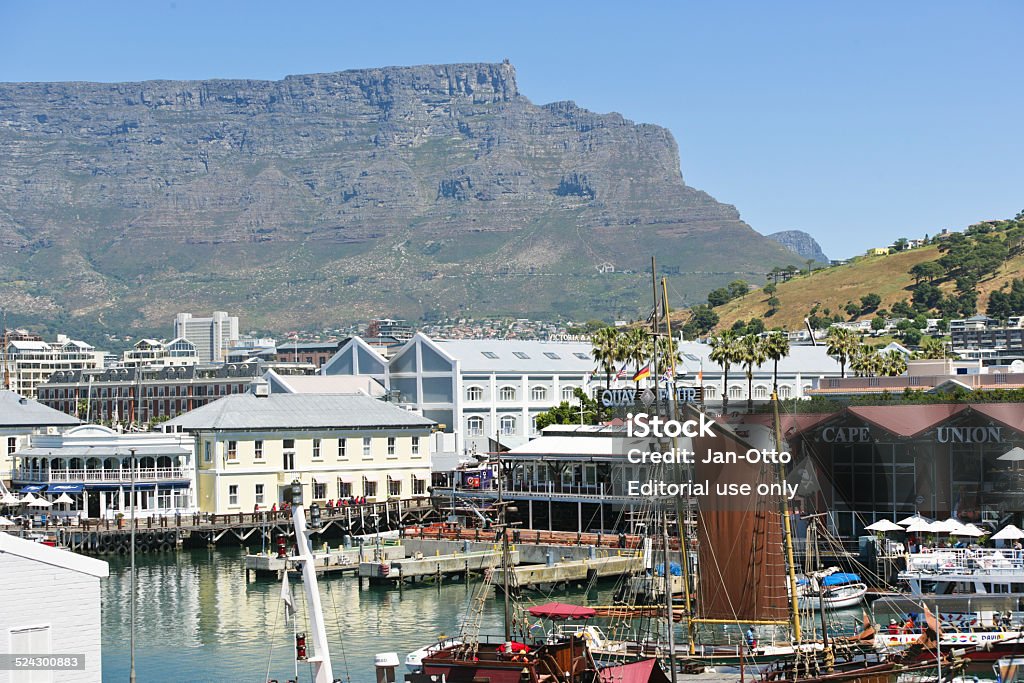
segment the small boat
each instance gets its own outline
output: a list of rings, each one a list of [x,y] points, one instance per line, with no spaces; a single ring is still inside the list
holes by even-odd
[[[857,574],[849,572],[841,572],[835,567],[823,572],[816,572],[807,577],[798,577],[798,607],[803,610],[834,609],[841,609],[856,606],[863,601],[868,589]]]
[[[444,638],[436,642],[411,652],[406,656],[405,663],[408,670],[413,673],[419,673],[422,669],[423,658],[436,653],[446,648],[462,645],[463,641],[457,638],[451,637]]]

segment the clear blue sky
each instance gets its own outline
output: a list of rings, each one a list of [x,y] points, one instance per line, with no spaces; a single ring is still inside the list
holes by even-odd
[[[683,176],[689,184],[737,206],[745,220],[762,233],[798,228],[812,233],[832,257],[848,256],[900,236],[912,237],[985,219],[1011,216],[1024,207],[1024,63],[1020,48],[1024,3],[1016,0],[977,3],[934,0],[918,2],[603,2],[326,2],[322,3],[161,1],[49,3],[11,0],[0,4],[0,81],[195,79],[221,77],[276,79],[286,75],[379,66],[510,59],[517,69],[520,91],[536,103],[570,99],[597,112],[617,111],[634,120],[668,126],[679,143]]]

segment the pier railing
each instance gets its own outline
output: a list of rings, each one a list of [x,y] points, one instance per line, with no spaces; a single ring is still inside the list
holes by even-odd
[[[906,574],[934,575],[939,576],[944,574],[967,575],[989,575],[993,576],[1018,575],[1024,573],[1024,550],[1014,549],[982,548],[937,548],[908,555]]]
[[[126,484],[130,483],[132,476],[130,469],[73,469],[29,470],[17,469],[12,472],[12,479],[22,482],[48,483],[53,482],[63,483],[72,482],[122,482]],[[190,476],[188,472],[181,468],[136,468],[135,473],[135,481],[187,480]]]

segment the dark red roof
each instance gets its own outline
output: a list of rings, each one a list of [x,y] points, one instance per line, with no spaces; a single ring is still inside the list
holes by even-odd
[[[922,405],[858,406],[849,407],[849,413],[858,417],[869,423],[898,436],[913,437],[947,420],[965,410],[968,406],[961,404],[928,404]]]
[[[596,611],[590,608],[576,605],[555,602],[551,602],[535,607],[529,608],[528,613],[535,617],[544,618],[555,620],[568,619],[587,619],[596,616]]]
[[[1016,403],[982,403],[978,404],[973,404],[972,408],[977,412],[1019,432],[1024,432],[1024,404]]]
[[[626,664],[607,667],[599,671],[599,679],[601,683],[668,683],[669,679],[657,664],[657,659],[646,659]]]

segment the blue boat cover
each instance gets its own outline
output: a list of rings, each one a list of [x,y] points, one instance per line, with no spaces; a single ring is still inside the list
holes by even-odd
[[[838,573],[832,574],[823,578],[822,585],[826,587],[836,586],[853,583],[858,583],[862,581],[856,573],[843,573]]]
[[[669,566],[671,575],[676,576],[682,576],[681,564],[675,562],[671,562]],[[655,566],[655,572],[656,576],[664,576],[664,564],[662,563]]]

